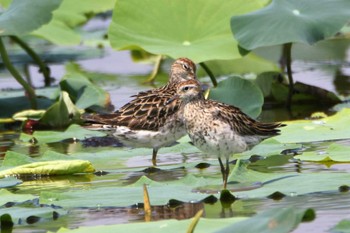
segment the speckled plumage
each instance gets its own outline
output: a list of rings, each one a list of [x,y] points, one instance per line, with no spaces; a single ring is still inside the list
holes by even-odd
[[[141,92],[133,96],[134,98],[114,113],[108,114],[96,114],[88,115],[83,118],[87,121],[102,124],[104,128],[114,131],[113,135],[126,145],[133,147],[140,147],[153,148],[152,162],[156,166],[156,157],[159,148],[173,144],[178,139],[185,135],[186,133],[183,123],[178,116],[178,112],[181,100],[174,101],[170,104],[167,104],[168,100],[176,94],[176,88],[178,83],[188,80],[196,79],[196,66],[190,59],[184,58],[179,58],[172,64],[169,76],[169,81],[165,86],[155,89]]]
[[[227,179],[229,171],[228,161],[230,156],[234,153],[242,152],[257,144],[263,139],[279,134],[278,127],[283,126],[279,123],[262,123],[251,118],[242,112],[239,108],[204,98],[199,82],[195,80],[191,80],[178,84],[177,93],[174,99],[181,99],[182,103],[181,107],[186,130],[194,145],[205,153],[216,155],[219,160],[222,172],[224,183],[224,188],[226,188]],[[221,159],[226,158],[226,169],[223,165]]]

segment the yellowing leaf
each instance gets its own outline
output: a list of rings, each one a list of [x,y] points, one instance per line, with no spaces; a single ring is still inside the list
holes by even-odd
[[[58,161],[54,161],[36,162],[19,166],[14,168],[7,169],[0,172],[0,178],[13,175],[29,175],[27,174],[36,175],[66,175],[78,173],[90,173],[96,171],[92,165],[89,161],[83,160],[60,160]]]

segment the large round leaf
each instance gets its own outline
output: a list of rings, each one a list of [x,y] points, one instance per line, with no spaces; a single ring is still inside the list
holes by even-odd
[[[210,93],[209,98],[231,105],[238,107],[245,113],[254,118],[255,118],[261,113],[261,109],[263,104],[263,95],[260,89],[252,82],[248,80],[237,77],[232,77],[220,82],[216,89],[211,89]]]
[[[53,18],[50,23],[41,27],[37,30],[32,33],[34,35],[45,38],[53,43],[61,45],[78,45],[81,41],[81,35],[74,30],[74,26],[75,27],[82,24],[88,20],[89,14],[94,13],[99,13],[107,11],[112,9],[114,5],[116,0],[106,0],[102,1],[92,0],[63,0],[61,5],[53,14]]]
[[[305,1],[295,0],[273,0],[270,5],[260,10],[240,16],[233,16],[231,19],[231,28],[235,38],[243,48],[251,50],[258,47],[280,44],[291,42],[299,42],[311,44],[328,37],[332,36],[342,28],[346,22],[350,20],[350,0],[309,0]]]
[[[219,0],[182,0],[170,1],[148,0],[118,0],[116,4],[111,25],[109,31],[109,37],[112,47],[116,49],[131,49],[140,47],[149,52],[157,54],[164,54],[174,58],[186,56],[192,59],[196,62],[218,59],[231,59],[240,57],[237,46],[237,42],[233,39],[230,31],[229,20],[232,15],[243,14],[261,8],[266,1],[250,0],[252,1],[238,0],[233,1]]]
[[[52,11],[56,9],[60,4],[62,0],[52,0],[48,1],[36,0],[27,1],[19,0],[13,0],[9,8],[4,12],[0,16],[0,36],[9,35],[15,35],[19,36],[30,32],[38,28],[42,25],[49,22],[52,17]]]

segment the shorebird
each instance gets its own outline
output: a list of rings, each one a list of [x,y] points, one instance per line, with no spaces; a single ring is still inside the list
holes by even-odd
[[[152,164],[156,167],[156,159],[158,150],[162,147],[169,146],[175,143],[179,138],[183,137],[186,133],[184,125],[179,115],[179,107],[182,100],[176,100],[171,103],[167,103],[176,93],[176,85],[184,81],[196,79],[196,67],[193,61],[187,58],[179,58],[172,64],[169,76],[169,82],[164,86],[159,88],[141,92],[133,96],[135,98],[113,113],[107,114],[92,114],[83,116],[83,119],[88,122],[97,123],[105,129],[113,131],[113,135],[124,144],[131,147],[138,147],[153,148],[152,159]]]
[[[240,110],[239,108],[212,100],[205,99],[200,84],[196,79],[178,83],[177,92],[168,102],[169,105],[173,101],[180,99],[181,101],[180,111],[182,115],[187,132],[193,144],[202,151],[210,155],[217,155],[220,166],[223,180],[224,190],[227,186],[227,180],[230,172],[229,163],[229,159],[232,154],[245,151],[257,144],[264,139],[273,136],[278,135],[280,131],[278,127],[284,126],[280,123],[265,123],[254,120]],[[223,163],[222,159],[226,159],[226,168]]]

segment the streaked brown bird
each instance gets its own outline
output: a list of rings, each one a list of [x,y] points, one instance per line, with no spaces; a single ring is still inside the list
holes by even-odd
[[[232,154],[245,151],[257,144],[262,140],[279,134],[280,130],[277,127],[285,126],[280,123],[265,123],[257,121],[251,118],[236,107],[204,98],[200,83],[196,80],[189,80],[178,84],[177,88],[177,92],[172,99],[167,102],[170,104],[175,100],[181,99],[181,104],[180,111],[182,114],[186,130],[193,144],[202,151],[210,155],[217,155],[221,169],[224,187],[226,190],[228,177],[230,172],[229,163],[229,159]],[[223,157],[226,161],[226,167],[222,161]]]
[[[165,86],[155,89],[139,93],[133,96],[135,98],[127,103],[114,113],[108,114],[92,114],[83,116],[83,119],[91,123],[98,123],[102,128],[113,131],[113,135],[124,144],[131,147],[138,147],[153,148],[152,161],[153,165],[156,166],[156,159],[158,150],[162,147],[169,146],[173,144],[180,138],[186,134],[186,130],[182,121],[179,117],[179,109],[181,100],[176,100],[171,103],[167,103],[176,93],[176,88],[178,84],[184,81],[196,79],[196,67],[193,61],[187,58],[179,58],[172,64],[169,76],[169,81]]]

